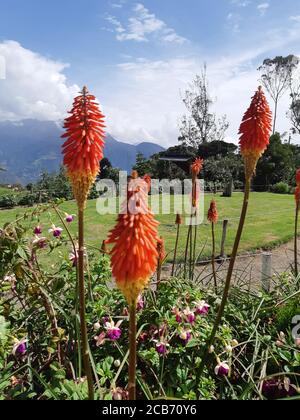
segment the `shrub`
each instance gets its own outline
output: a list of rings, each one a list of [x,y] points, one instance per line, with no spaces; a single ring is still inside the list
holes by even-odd
[[[289,194],[290,192],[290,186],[287,184],[283,182],[276,183],[278,184],[273,185],[271,189],[273,193],[280,194]]]
[[[12,208],[16,206],[17,204],[17,200],[16,196],[10,195],[11,196],[6,196],[0,197],[0,208]]]

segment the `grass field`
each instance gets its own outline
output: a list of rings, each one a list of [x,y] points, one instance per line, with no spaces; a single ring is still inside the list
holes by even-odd
[[[292,195],[279,195],[268,193],[252,193],[250,201],[249,210],[241,245],[240,252],[263,248],[271,248],[278,244],[286,242],[293,237],[294,213],[294,200]],[[215,197],[217,202],[220,220],[216,228],[217,244],[217,252],[220,248],[223,218],[229,219],[229,225],[226,246],[226,253],[230,254],[237,227],[243,197],[243,193],[235,193],[232,198]],[[117,215],[99,215],[96,210],[96,200],[88,202],[85,226],[87,243],[100,248],[102,241],[106,238],[109,231],[114,225]],[[174,213],[166,215],[158,215],[157,218],[160,223],[159,232],[165,239],[167,252],[172,253],[176,237],[176,229],[174,225],[175,217]],[[206,221],[198,228],[198,251],[203,250],[203,257],[210,254],[211,245],[210,226]],[[13,220],[24,213],[25,208],[15,208],[17,209],[0,211],[0,226]],[[42,215],[41,222],[46,233],[52,222],[61,226],[54,212]],[[71,214],[76,213],[76,207],[74,202],[65,202],[60,209]],[[182,256],[184,252],[187,227],[181,226],[180,255]],[[212,195],[205,194],[205,215],[209,205]],[[75,233],[77,224],[73,223],[70,230]],[[168,257],[171,259],[172,254]]]
[[[5,196],[13,195],[15,193],[12,190],[4,187],[0,187],[0,197]]]

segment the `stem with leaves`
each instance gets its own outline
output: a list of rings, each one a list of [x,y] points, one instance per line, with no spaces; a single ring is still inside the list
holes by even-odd
[[[299,274],[298,267],[298,242],[297,244],[298,238],[298,229],[299,211],[299,203],[296,204],[295,224],[294,243],[294,265],[295,276],[298,277],[298,272]]]
[[[87,335],[86,315],[85,292],[84,262],[84,211],[81,209],[79,209],[78,214],[78,228],[79,239],[78,262],[78,268],[79,290],[80,312],[81,341],[82,349],[82,354],[85,373],[87,377],[88,384],[88,388],[89,400],[94,400],[94,390],[93,377],[89,354],[88,333]]]
[[[212,221],[211,226],[212,224],[212,269],[214,284],[215,289],[215,293],[218,294],[217,275],[216,276],[215,258],[216,249],[215,236],[215,225]]]
[[[246,183],[242,210],[239,224],[230,261],[222,299],[215,322],[213,328],[211,335],[209,339],[206,344],[205,352],[202,359],[198,372],[197,379],[197,384],[198,384],[206,364],[210,349],[214,342],[218,329],[223,317],[228,297],[231,284],[232,276],[235,265],[236,259],[241,238],[245,222],[248,206],[250,194],[250,189],[251,179],[250,177],[246,179]]]
[[[129,312],[129,384],[128,388],[129,394],[129,399],[135,402],[136,398],[136,366],[137,360],[136,337],[137,333],[136,314],[136,301],[130,305]]]
[[[174,256],[171,275],[173,277],[175,273],[175,267],[177,256],[179,240],[180,230],[180,224],[178,224],[177,227],[177,233],[175,247],[174,252]]]

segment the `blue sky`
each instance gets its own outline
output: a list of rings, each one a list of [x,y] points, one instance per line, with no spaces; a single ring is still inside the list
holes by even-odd
[[[215,109],[220,115],[226,113],[231,124],[227,139],[235,141],[239,122],[252,94],[258,83],[257,67],[264,58],[300,52],[300,7],[295,0],[145,0],[140,2],[129,0],[53,0],[48,2],[37,0],[11,0],[1,5],[0,24],[0,56],[4,57],[6,64],[6,80],[0,80],[0,118],[17,120],[22,118],[59,119],[63,117],[79,87],[86,83],[97,96],[106,113],[109,132],[120,139],[132,142],[144,140],[153,140],[165,145],[175,144],[178,136],[178,119],[184,111],[179,94],[200,70],[203,63],[207,63],[212,96],[217,99]],[[288,130],[289,123],[285,116],[289,99],[283,98],[281,105],[280,131]]]

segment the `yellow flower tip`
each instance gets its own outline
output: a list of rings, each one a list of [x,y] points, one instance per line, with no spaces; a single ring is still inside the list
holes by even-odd
[[[136,304],[140,295],[149,284],[149,278],[140,278],[140,279],[132,281],[133,280],[116,281],[117,286],[119,289],[123,294],[129,306],[132,305],[136,305]]]
[[[68,173],[72,186],[74,196],[78,206],[80,210],[84,210],[85,209],[88,196],[90,189],[93,184],[95,180],[95,178],[93,174],[79,175],[76,173]]]
[[[257,150],[253,149],[255,150],[250,150],[244,151],[243,155],[245,164],[245,174],[246,180],[247,180],[251,179],[256,172],[256,169],[258,161],[262,155],[263,153],[261,150]]]

